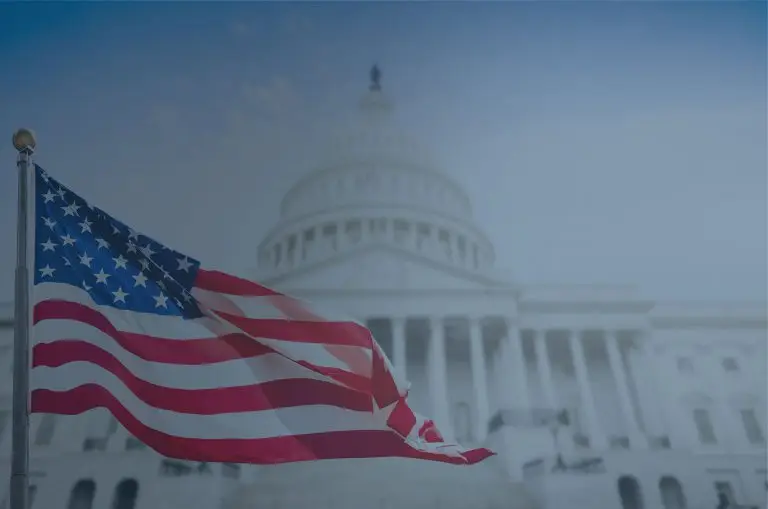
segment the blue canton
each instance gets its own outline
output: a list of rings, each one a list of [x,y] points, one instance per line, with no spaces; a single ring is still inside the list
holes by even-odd
[[[41,167],[35,165],[36,196],[35,253],[34,284],[52,282],[72,285],[86,290],[96,304],[137,312],[194,318],[202,315],[190,293],[199,267],[199,262],[164,246],[152,239],[135,231],[98,208],[93,206],[49,176]]]

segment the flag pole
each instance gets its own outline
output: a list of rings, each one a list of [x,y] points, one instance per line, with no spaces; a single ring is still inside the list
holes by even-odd
[[[32,158],[36,145],[35,135],[29,129],[18,129],[13,136],[13,144],[18,153],[17,165],[18,171],[17,249],[17,255],[15,275],[14,342],[11,472],[10,485],[10,509],[28,509],[29,444],[28,440],[29,418],[29,378],[30,318],[28,239],[31,210],[30,195]]]

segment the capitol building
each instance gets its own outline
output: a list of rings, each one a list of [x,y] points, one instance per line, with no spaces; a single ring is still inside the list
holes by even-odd
[[[342,460],[269,466],[193,463],[163,458],[133,438],[106,412],[94,411],[78,416],[32,415],[30,433],[31,509],[713,509],[726,497],[733,507],[766,508],[768,485],[766,475],[768,320],[765,304],[686,304],[650,300],[631,287],[606,285],[528,286],[497,272],[493,240],[474,222],[471,201],[464,188],[434,165],[429,151],[399,129],[394,106],[375,73],[359,103],[355,124],[342,131],[318,158],[314,170],[298,181],[282,199],[278,221],[258,245],[258,273],[249,275],[274,288],[339,310],[366,322],[400,374],[411,382],[410,404],[461,444],[490,446],[498,455],[473,467],[400,459]],[[11,433],[12,304],[0,305],[0,474],[8,480]],[[0,509],[8,509],[7,482],[0,485]]]

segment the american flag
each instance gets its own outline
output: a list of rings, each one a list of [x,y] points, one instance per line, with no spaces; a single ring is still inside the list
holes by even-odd
[[[264,464],[338,458],[406,457],[469,465],[494,454],[486,449],[467,449],[444,440],[432,421],[413,413],[407,402],[407,382],[397,379],[386,356],[364,326],[239,277],[203,268],[200,262],[139,233],[78,196],[35,165],[35,226],[31,391],[31,412],[75,415],[99,407],[107,408],[132,435],[166,457],[200,461]]]

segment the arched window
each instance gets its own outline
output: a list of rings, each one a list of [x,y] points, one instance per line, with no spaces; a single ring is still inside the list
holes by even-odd
[[[139,487],[137,481],[133,479],[125,479],[119,483],[115,489],[112,502],[111,509],[134,509],[136,502]]]
[[[664,509],[687,509],[687,502],[681,485],[675,477],[669,476],[665,476],[660,479],[659,486],[662,501]]]
[[[67,509],[93,509],[93,504],[96,488],[95,482],[89,479],[87,480],[79,480],[74,486],[71,492]]]
[[[618,479],[617,485],[622,505],[622,509],[643,509],[644,507],[641,490],[637,479],[631,476],[623,476]]]

